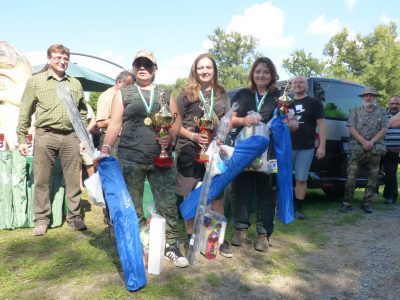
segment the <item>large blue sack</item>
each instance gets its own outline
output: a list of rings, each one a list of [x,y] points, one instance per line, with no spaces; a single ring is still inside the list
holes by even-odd
[[[278,196],[278,217],[280,221],[285,224],[292,223],[294,219],[293,196],[293,178],[291,142],[290,134],[288,126],[282,122],[280,118],[277,117],[272,120],[271,128],[272,132],[272,139],[274,147],[274,151],[278,166],[277,180]]]
[[[129,291],[135,291],[146,285],[146,276],[142,252],[142,247],[140,237],[140,232],[138,220],[131,197],[127,189],[118,161],[113,157],[108,157],[101,160],[98,168],[105,197],[113,223],[114,230],[117,243],[118,251],[124,274],[126,286]]]
[[[251,162],[265,152],[269,144],[269,139],[262,136],[252,136],[247,139],[241,141],[237,141],[234,151],[230,160],[226,164],[226,171],[219,175],[215,176],[212,180],[207,200],[207,205],[217,198],[217,197],[233,179],[239,175]],[[195,218],[197,207],[200,202],[201,186],[199,186],[189,194],[181,204],[180,209],[184,220],[187,220]]]

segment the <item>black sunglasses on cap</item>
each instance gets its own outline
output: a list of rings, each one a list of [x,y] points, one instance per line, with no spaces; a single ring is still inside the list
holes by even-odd
[[[138,59],[134,62],[133,66],[137,68],[137,69],[141,69],[139,68],[144,67],[145,69],[149,69],[153,68],[154,65],[155,64],[148,59],[146,59],[140,60],[142,59]]]

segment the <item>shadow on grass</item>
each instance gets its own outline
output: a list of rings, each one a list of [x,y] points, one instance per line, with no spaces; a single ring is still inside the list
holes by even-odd
[[[114,232],[112,226],[106,226],[101,233],[97,233],[91,232],[89,231],[85,234],[90,237],[89,243],[94,247],[104,252],[109,258],[115,266],[123,282],[124,280],[124,276],[117,248]]]
[[[39,293],[54,286],[66,284],[69,280],[79,279],[80,282],[90,281],[93,276],[118,272],[123,282],[123,274],[116,247],[115,239],[113,235],[109,238],[108,229],[100,226],[89,226],[89,231],[73,231],[65,224],[61,227],[50,229],[46,235],[41,237],[35,237],[31,235],[31,229],[20,229],[4,233],[0,238],[0,287],[0,298],[4,300],[5,296],[13,298],[22,298],[25,293]],[[82,208],[83,212],[91,212],[91,204],[83,199]],[[90,213],[87,219],[93,219]]]

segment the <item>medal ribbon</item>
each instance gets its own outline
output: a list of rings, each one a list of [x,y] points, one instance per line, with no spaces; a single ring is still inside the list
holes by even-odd
[[[147,103],[143,95],[139,86],[135,83],[135,85],[139,93],[144,106],[148,115],[149,115],[153,107],[154,101],[154,95],[155,85],[152,85],[152,87],[150,95],[150,102],[148,106]]]
[[[208,112],[206,109],[206,101],[202,92],[201,90],[199,93],[199,97],[204,106],[205,113],[207,113],[209,119],[211,119],[212,114],[214,105],[214,96],[213,89],[211,89],[211,102],[209,108],[210,108]]]
[[[260,112],[260,110],[268,93],[268,92],[262,96],[262,97],[259,101],[258,93],[256,90],[255,96],[256,108],[257,112]]]

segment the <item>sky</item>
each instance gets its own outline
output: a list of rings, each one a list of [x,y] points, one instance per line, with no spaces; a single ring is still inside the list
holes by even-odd
[[[227,32],[234,31],[255,36],[259,42],[257,50],[274,61],[281,79],[285,79],[289,77],[282,67],[282,60],[298,49],[303,49],[315,57],[322,58],[324,46],[335,33],[347,28],[354,34],[359,33],[365,35],[371,33],[378,24],[388,24],[391,20],[400,28],[400,0],[314,0],[300,1],[296,0],[264,1],[238,0],[167,1],[105,0],[34,1],[29,0],[2,0],[0,6],[0,40],[8,41],[25,53],[33,66],[46,63],[46,50],[52,44],[61,43],[74,52],[97,56],[118,64],[130,70],[135,53],[142,49],[148,49],[154,52],[158,62],[157,83],[172,84],[178,78],[188,77],[191,66],[197,55],[208,51],[211,45],[208,38],[218,26]],[[115,78],[122,69],[96,59],[73,55],[71,61],[85,66],[111,77]]]

